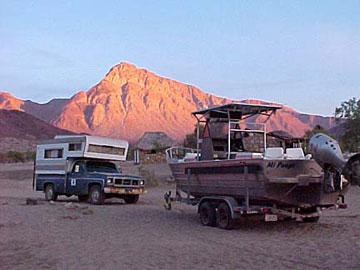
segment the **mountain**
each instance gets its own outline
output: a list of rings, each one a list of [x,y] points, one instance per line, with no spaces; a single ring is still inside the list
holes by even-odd
[[[16,110],[8,110],[0,109],[0,152],[11,150],[25,151],[34,148],[35,144],[37,140],[46,139],[50,139],[57,135],[69,135],[74,133],[67,130],[61,129],[50,124],[24,112]]]
[[[24,101],[14,97],[10,94],[5,92],[0,92],[0,109],[15,110],[23,111],[28,113],[38,118],[48,122],[55,118],[62,112],[63,108],[67,103],[70,99],[54,99],[49,102],[44,104],[40,104],[29,100]]]
[[[162,77],[128,63],[120,63],[112,68],[101,81],[86,92],[80,91],[69,99],[56,99],[44,104],[40,104],[29,101],[24,101],[17,99],[6,93],[0,93],[0,108],[9,109],[19,109],[57,126],[77,133],[84,132],[95,135],[124,138],[134,142],[146,131],[163,131],[176,140],[181,140],[194,129],[195,119],[191,116],[191,112],[206,107],[228,103],[232,100],[215,96],[204,92],[193,86]],[[267,123],[267,131],[284,130],[295,136],[302,136],[306,130],[312,129],[318,123],[326,129],[331,129],[334,125],[334,118],[299,113],[288,107],[284,106],[282,110],[278,111]],[[241,102],[265,104],[269,104],[258,100],[245,100]],[[250,119],[257,123],[263,116]]]

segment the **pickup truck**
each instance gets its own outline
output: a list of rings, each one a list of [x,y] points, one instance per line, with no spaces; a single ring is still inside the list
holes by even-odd
[[[145,186],[145,181],[142,177],[134,175],[123,174],[113,161],[125,161],[128,149],[128,142],[123,140],[85,135],[66,135],[62,136],[57,136],[53,139],[40,142],[37,146],[36,158],[34,166],[34,171],[33,186],[38,191],[44,191],[46,200],[55,201],[59,195],[64,195],[69,196],[76,195],[80,201],[89,201],[94,204],[102,204],[105,199],[115,197],[123,199],[127,203],[132,204],[136,203],[141,195],[146,193]]]

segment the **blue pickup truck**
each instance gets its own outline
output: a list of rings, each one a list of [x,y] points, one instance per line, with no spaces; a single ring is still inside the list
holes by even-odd
[[[132,204],[136,203],[141,195],[146,193],[145,186],[145,181],[142,177],[134,175],[123,174],[114,162],[119,161],[125,161],[128,147],[127,141],[106,138],[82,135],[76,136],[56,136],[55,139],[44,141],[38,144],[35,166],[34,177],[34,185],[36,190],[44,192],[46,200],[51,200],[55,201],[59,195],[63,195],[70,196],[74,195],[78,196],[79,201],[88,201],[94,204],[102,204],[105,199],[114,197],[123,199],[127,203]]]

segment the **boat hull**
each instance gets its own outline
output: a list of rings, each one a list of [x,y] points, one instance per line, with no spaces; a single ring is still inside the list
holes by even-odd
[[[177,189],[186,193],[196,198],[200,198],[204,196],[231,196],[240,202],[244,200],[248,192],[250,204],[302,206],[310,206],[331,205],[335,204],[338,200],[339,195],[343,195],[347,190],[347,186],[340,190],[329,192],[324,192],[323,175],[321,167],[313,160],[274,160],[252,159],[250,160],[225,160],[199,161],[179,163],[169,163],[172,172],[176,182]]]

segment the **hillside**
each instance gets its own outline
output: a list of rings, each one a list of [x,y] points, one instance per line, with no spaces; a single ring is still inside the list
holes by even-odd
[[[193,131],[195,120],[190,113],[195,110],[210,106],[231,102],[231,100],[208,94],[193,86],[161,77],[144,69],[140,69],[133,65],[126,63],[120,63],[112,68],[101,81],[86,92],[82,91],[78,92],[71,99],[56,99],[44,104],[39,104],[29,101],[23,101],[15,98],[5,93],[0,93],[0,108],[9,109],[19,109],[51,123],[58,127],[78,133],[83,132],[96,135],[123,138],[135,142],[145,131],[163,131],[176,140],[182,140],[186,134]],[[280,111],[267,122],[267,131],[278,130],[284,130],[295,136],[302,136],[306,130],[312,129],[315,125],[319,124],[327,129],[333,128],[334,124],[334,118],[299,113],[288,107],[284,106]],[[265,102],[256,100],[246,100],[242,102],[267,104]],[[260,117],[252,120],[259,121]]]
[[[33,116],[23,112],[15,110],[0,110],[0,152],[11,150],[25,151],[31,149],[35,146],[37,140],[53,138],[55,135],[62,134],[64,135],[69,134],[75,134],[69,131],[58,128]]]

